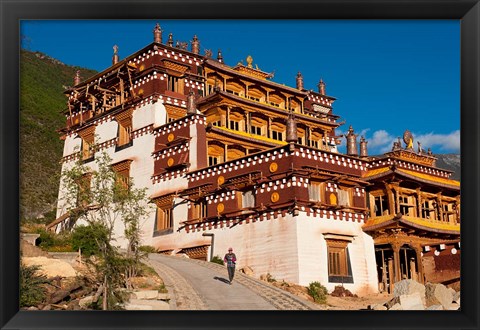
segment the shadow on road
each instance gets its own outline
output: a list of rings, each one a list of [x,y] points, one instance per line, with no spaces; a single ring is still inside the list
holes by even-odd
[[[228,284],[230,283],[229,280],[228,280],[224,278],[215,276],[214,279],[225,283]]]

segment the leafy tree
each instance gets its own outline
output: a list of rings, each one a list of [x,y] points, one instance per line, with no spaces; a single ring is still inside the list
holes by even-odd
[[[137,274],[140,264],[140,260],[146,255],[139,250],[141,237],[140,222],[150,211],[145,189],[134,188],[132,177],[127,180],[128,184],[123,180],[118,180],[117,174],[111,166],[112,160],[106,152],[96,155],[95,169],[89,167],[80,158],[73,166],[62,173],[64,198],[66,210],[70,215],[70,221],[77,222],[83,220],[98,231],[92,238],[100,260],[94,264],[104,286],[103,309],[114,309],[123,303],[123,299],[118,289],[124,286],[129,287],[129,279]],[[119,248],[114,245],[116,239],[114,230],[118,221],[122,222],[125,228],[124,236],[128,242],[126,255],[121,254]]]
[[[99,254],[98,242],[102,241],[107,239],[107,233],[104,226],[97,224],[92,224],[87,226],[83,225],[77,226],[73,229],[72,236],[72,246],[75,251],[81,250],[81,252],[84,256],[88,257]]]

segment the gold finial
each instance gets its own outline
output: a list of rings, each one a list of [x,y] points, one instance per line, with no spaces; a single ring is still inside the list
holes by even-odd
[[[253,59],[249,54],[247,58],[246,57],[247,67],[252,68],[253,68],[252,62],[253,64]]]
[[[407,129],[404,133],[403,138],[404,141],[407,146],[406,145],[406,149],[411,150],[413,150],[413,136],[411,132]]]

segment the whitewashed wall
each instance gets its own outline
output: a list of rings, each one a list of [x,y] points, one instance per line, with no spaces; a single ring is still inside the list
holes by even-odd
[[[343,286],[352,292],[360,295],[372,292],[377,292],[378,287],[377,283],[373,240],[361,230],[362,223],[340,220],[336,220],[319,217],[311,217],[300,211],[297,222],[299,265],[300,276],[299,284],[306,285],[314,281],[318,281],[323,285],[331,292],[336,285],[341,285],[341,283],[328,283],[328,260],[327,245],[324,234],[335,234],[340,235],[353,236],[352,242],[348,244],[348,248],[352,270],[353,279],[354,283],[344,283]]]
[[[133,145],[115,152],[115,146],[111,146],[102,150],[97,154],[105,152],[112,158],[112,163],[116,163],[127,159],[133,160],[130,168],[130,172],[135,188],[147,188],[147,198],[156,191],[151,179],[154,169],[154,160],[151,154],[154,150],[155,136],[151,133],[147,133],[133,139]],[[142,106],[134,110],[132,116],[132,127],[134,131],[151,125],[155,127],[165,124],[166,118],[166,111],[164,105],[160,101],[153,104],[149,103]],[[118,124],[114,119],[97,124],[95,131],[95,143],[101,143],[117,138],[118,131]],[[151,211],[145,219],[141,219],[142,233],[145,240],[153,234],[153,222],[155,218],[155,208],[151,203],[145,206]],[[81,140],[76,134],[66,137],[64,147],[64,156],[72,155],[79,151],[81,147]],[[115,245],[125,248],[127,243],[124,237],[124,225],[120,218],[116,220],[114,228],[116,242]],[[65,189],[61,182],[59,192],[59,201],[57,205],[57,218],[66,212],[66,207],[64,199]],[[75,160],[70,160],[62,164],[62,173],[67,169],[74,166]],[[93,170],[97,170],[97,163],[93,161],[85,164]],[[85,224],[80,221],[76,224]]]

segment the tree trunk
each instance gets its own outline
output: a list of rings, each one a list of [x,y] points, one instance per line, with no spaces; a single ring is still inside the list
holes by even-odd
[[[105,274],[104,281],[104,285],[103,302],[103,310],[107,310],[108,308],[108,294],[107,281],[107,277]]]

